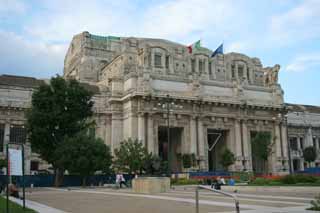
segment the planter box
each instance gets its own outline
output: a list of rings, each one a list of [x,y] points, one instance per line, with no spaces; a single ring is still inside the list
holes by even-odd
[[[166,177],[138,177],[140,178],[133,179],[132,182],[132,188],[134,192],[139,193],[151,194],[154,193],[167,192],[170,188],[170,178]]]

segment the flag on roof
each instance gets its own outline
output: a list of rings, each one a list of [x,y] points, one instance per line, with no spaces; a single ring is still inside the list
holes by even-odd
[[[189,53],[193,53],[191,52],[195,49],[199,50],[201,47],[201,40],[198,40],[198,41],[194,43],[191,45],[187,46],[188,50]]]
[[[212,53],[211,57],[213,57],[218,54],[223,54],[223,43]]]

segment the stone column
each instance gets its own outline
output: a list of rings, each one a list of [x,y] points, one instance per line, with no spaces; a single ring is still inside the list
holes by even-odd
[[[148,136],[147,134],[148,139],[148,143],[147,148],[148,146],[148,152],[151,153],[155,153],[153,154],[157,153],[155,151],[154,134],[154,130],[153,115],[150,113],[149,112],[148,119]]]
[[[303,171],[304,169],[304,158],[300,158],[299,160],[300,166],[300,170]]]
[[[300,137],[298,135],[297,140],[297,147],[299,151],[303,149],[302,148],[300,142]]]
[[[235,119],[235,125],[234,123],[235,133],[235,142],[236,150],[235,148],[236,154],[235,152],[236,158],[236,164],[235,162],[236,170],[238,171],[242,171],[243,169],[242,158],[243,160],[242,151],[242,147],[241,132],[240,121],[239,119]]]
[[[247,121],[243,120],[242,125],[242,131],[243,143],[243,147],[245,162],[245,169],[248,171],[252,171],[251,161],[250,159],[251,153],[249,149],[249,139],[248,135],[249,133],[247,127]]]
[[[281,129],[282,136],[281,134],[282,139],[282,143],[283,157],[287,159],[288,157],[288,144],[289,142],[287,136],[287,127],[283,124],[281,125],[282,131]]]
[[[144,113],[139,113],[138,116],[138,140],[141,141],[144,146],[146,146],[145,141],[145,124]]]
[[[199,156],[201,160],[200,163],[200,169],[203,170],[205,169],[205,160],[204,162],[205,154],[205,147],[204,134],[205,134],[204,132],[203,123],[201,119],[202,118],[199,118],[198,123],[198,141],[199,145],[198,143],[199,151]]]
[[[307,133],[305,137],[306,142],[305,143],[306,147],[312,146],[313,145],[312,130],[310,126],[307,131]]]
[[[279,122],[275,122],[274,124],[275,138],[275,149],[276,147],[275,154],[275,158],[272,164],[273,164],[273,169],[272,167],[273,172],[279,172],[282,167],[282,162],[280,162],[280,161],[282,157],[281,137],[280,131],[280,127]]]
[[[282,139],[282,143],[283,157],[285,160],[285,166],[284,164],[285,169],[289,171],[289,163],[291,164],[291,168],[293,168],[292,163],[292,158],[290,163],[289,161],[288,154],[289,154],[288,145],[289,142],[287,136],[287,126],[283,124],[281,125],[282,131],[281,129],[282,136],[281,134]]]
[[[197,58],[195,58],[195,73],[199,73],[199,59]]]
[[[317,137],[316,139],[315,137],[316,149],[318,152],[320,148],[319,145],[319,138]]]
[[[194,116],[191,116],[190,119],[190,142],[189,140],[190,144],[190,153],[198,154],[197,153],[197,140],[196,136],[197,138],[196,131],[196,121]]]
[[[107,117],[105,123],[106,121],[105,129],[106,127],[105,135],[106,133],[105,138],[105,144],[109,145],[111,147],[112,142],[111,144],[112,139],[111,135],[112,135],[111,116],[109,118],[109,116]]]
[[[114,153],[114,149],[119,148],[120,144],[120,143],[123,139],[123,128],[121,114],[118,114],[114,113],[113,115],[112,113],[112,117],[111,128],[112,128],[111,133],[111,149],[113,155]]]

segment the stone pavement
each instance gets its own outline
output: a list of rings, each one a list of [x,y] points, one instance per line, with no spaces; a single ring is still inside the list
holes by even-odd
[[[174,187],[176,188],[166,193],[161,193],[149,195],[145,194],[135,194],[129,189],[119,189],[121,190],[100,188],[95,189],[85,188],[74,188],[70,190],[66,189],[49,188],[39,189],[27,194],[27,199],[58,209],[65,212],[86,213],[90,212],[95,213],[101,213],[110,212],[123,213],[127,212],[134,213],[145,213],[149,212],[156,213],[168,212],[183,213],[195,213],[194,197],[195,195],[194,188],[186,187]],[[309,192],[308,187],[303,187],[300,191],[294,190],[290,192],[287,187],[284,191],[280,189],[269,189],[265,192],[256,192],[251,190],[239,189],[237,195],[240,202],[241,212],[252,213],[281,213],[294,212],[298,213],[309,212],[304,210],[310,206],[310,202],[317,193]],[[206,191],[200,190],[200,213],[219,212],[234,212],[234,203],[232,199]],[[226,188],[227,192],[234,189]]]

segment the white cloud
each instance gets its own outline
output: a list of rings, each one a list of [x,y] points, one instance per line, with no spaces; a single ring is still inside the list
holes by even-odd
[[[0,31],[0,56],[0,73],[3,74],[29,75],[42,78],[51,76],[57,73],[62,74],[63,60],[67,47],[67,45],[59,44],[49,44],[38,42],[32,42],[28,41],[12,32],[6,32]]]
[[[273,16],[271,20],[271,30],[270,35],[273,41],[284,44],[301,41],[302,40],[315,38],[320,37],[320,0],[306,0],[301,2],[302,3],[283,14]]]
[[[312,68],[314,68],[318,66],[320,66],[320,53],[309,53],[309,54],[298,56],[290,63],[286,66],[285,70],[288,71],[300,72],[305,71],[312,70]]]
[[[26,31],[32,36],[43,41],[50,42],[55,41],[59,42],[64,41],[70,41],[74,35],[84,31],[88,31],[92,33],[108,35],[109,34],[116,34],[130,30],[135,25],[133,25],[135,18],[133,14],[134,6],[128,1],[122,0],[115,3],[108,1],[81,1],[77,2],[69,0],[64,1],[62,0],[57,0],[53,1],[44,1],[44,11],[33,16],[25,28]]]
[[[225,49],[226,51],[224,52],[246,52],[251,48],[250,44],[246,43],[248,42],[240,41],[235,41],[237,42],[232,42],[228,44],[227,45]]]
[[[26,8],[26,5],[22,2],[18,0],[0,0],[0,13],[4,14],[5,13],[20,13],[25,12]]]
[[[192,41],[199,38],[208,40],[218,38],[222,39],[225,36],[227,36],[238,30],[240,31],[242,23],[246,16],[245,12],[241,9],[243,5],[239,2],[228,0],[221,1],[219,0],[215,1],[209,0],[176,0],[162,3],[154,6],[148,9],[143,17],[141,31],[144,35],[152,37],[168,38],[172,40],[185,40]]]

